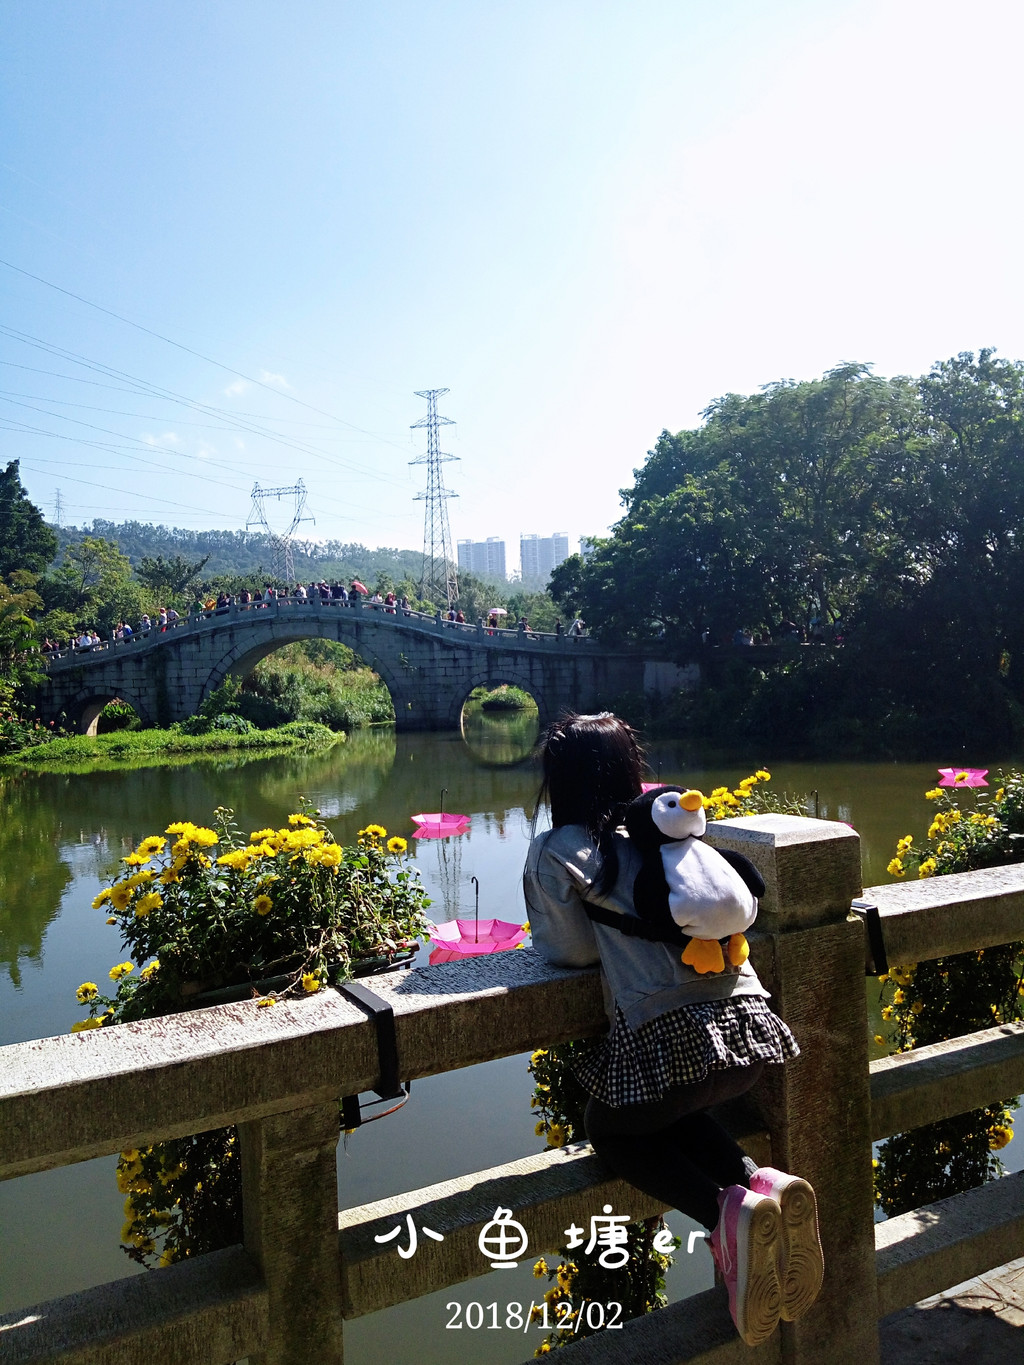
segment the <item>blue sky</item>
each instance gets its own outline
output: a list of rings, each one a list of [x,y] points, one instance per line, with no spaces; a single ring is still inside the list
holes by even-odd
[[[444,433],[453,538],[504,536],[515,565],[520,532],[602,534],[619,513],[618,494],[663,428],[691,427],[714,397],[860,360],[884,374],[921,372],[948,354],[987,345],[1024,357],[1024,270],[1019,253],[1022,7],[1007,0],[775,0],[620,0],[421,0],[417,3],[236,0],[5,0],[0,116],[0,459],[20,458],[28,491],[50,516],[59,486],[68,522],[132,518],[199,528],[245,526],[252,485],[307,484],[313,535],[412,548],[423,542],[422,470],[408,467],[423,447],[417,389],[449,387],[439,409],[458,422]],[[164,341],[18,272],[37,276],[165,337]]]

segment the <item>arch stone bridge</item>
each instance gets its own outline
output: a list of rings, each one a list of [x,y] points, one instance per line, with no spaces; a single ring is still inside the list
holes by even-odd
[[[628,693],[653,693],[697,685],[699,669],[646,659],[638,653],[607,650],[588,638],[546,634],[450,622],[439,616],[387,612],[362,603],[279,601],[268,604],[240,604],[178,620],[174,625],[125,642],[108,642],[89,650],[47,655],[47,680],[42,693],[42,709],[47,720],[63,716],[69,726],[93,734],[102,706],[115,697],[130,703],[145,723],[166,725],[194,714],[208,695],[230,676],[244,678],[262,658],[288,643],[313,637],[346,643],[382,678],[392,697],[398,730],[458,730],[464,701],[475,687],[513,684],[535,697],[544,724],[564,709],[595,710]]]

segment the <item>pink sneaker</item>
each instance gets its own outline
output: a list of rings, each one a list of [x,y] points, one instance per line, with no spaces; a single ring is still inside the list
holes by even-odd
[[[782,1227],[780,1207],[774,1198],[756,1194],[741,1186],[730,1186],[718,1195],[720,1218],[709,1239],[713,1257],[728,1290],[730,1312],[738,1332],[746,1344],[754,1347],[772,1334],[780,1319],[781,1289],[779,1274],[779,1247]]]
[[[780,1316],[784,1321],[793,1321],[807,1312],[817,1298],[823,1280],[823,1256],[819,1234],[815,1194],[811,1185],[805,1180],[770,1167],[758,1169],[751,1178],[750,1187],[753,1192],[776,1200],[781,1208],[782,1229],[780,1271],[782,1282],[782,1302]]]

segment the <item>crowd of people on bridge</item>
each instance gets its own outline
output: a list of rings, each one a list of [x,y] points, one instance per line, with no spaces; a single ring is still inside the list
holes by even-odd
[[[387,614],[411,617],[413,610],[407,595],[398,596],[392,589],[383,595],[379,590],[370,591],[360,580],[353,578],[347,587],[343,582],[322,580],[296,584],[290,589],[266,583],[262,592],[245,589],[233,594],[225,590],[209,598],[197,595],[191,607],[191,617],[209,617],[239,606],[257,610],[278,603],[348,606],[360,603]],[[144,612],[134,627],[126,620],[119,620],[110,633],[110,643],[127,643],[173,627],[182,619],[174,608],[161,606],[154,617]],[[86,628],[65,643],[46,638],[40,647],[42,653],[86,652],[107,644],[93,628]],[[440,608],[435,612],[436,620],[458,625],[467,625],[464,611],[452,605],[444,614]],[[585,623],[577,616],[565,632],[560,620],[555,622],[554,634],[559,637],[567,633],[574,638],[585,634]],[[490,636],[503,627],[503,618],[508,614],[502,607],[488,612],[486,624]],[[522,634],[531,629],[524,614],[512,626]]]

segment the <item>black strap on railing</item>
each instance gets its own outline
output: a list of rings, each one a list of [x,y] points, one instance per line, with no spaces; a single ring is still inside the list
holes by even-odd
[[[410,1087],[404,1087],[399,1080],[397,1042],[392,1004],[359,982],[346,982],[335,985],[340,994],[366,1011],[375,1023],[381,1084],[374,1092],[382,1101],[399,1100],[404,1103],[408,1096]],[[346,1130],[359,1127],[363,1121],[358,1095],[350,1095],[342,1098],[342,1123]]]
[[[860,899],[854,899],[851,903],[851,908],[864,918],[867,935],[867,955],[865,974],[870,976],[885,975],[889,969],[880,916],[879,907],[873,903]]]

